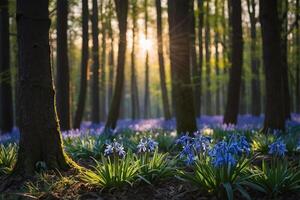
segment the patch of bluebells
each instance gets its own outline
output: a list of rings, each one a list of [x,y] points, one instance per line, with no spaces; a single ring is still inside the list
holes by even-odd
[[[284,157],[286,152],[287,152],[286,145],[282,140],[279,139],[273,143],[269,145],[269,152],[267,152],[271,155],[278,157]]]
[[[178,139],[177,138],[176,144],[180,145],[182,146],[182,150],[180,153],[179,157],[184,160],[187,165],[192,165],[195,161],[197,157],[197,156],[206,155],[204,154],[208,151],[211,140],[209,137],[205,136],[202,135],[197,132],[195,133],[195,137],[191,137],[187,134],[182,136]]]
[[[113,155],[113,156],[117,155],[122,158],[125,157],[126,153],[122,144],[118,143],[115,139],[112,143],[108,143],[106,146],[105,150],[104,151],[104,155],[107,156]]]
[[[147,138],[143,137],[145,138],[142,138],[137,146],[138,152],[139,153],[154,152],[157,147],[158,147],[158,142],[154,141],[151,137]]]
[[[219,168],[221,167],[230,165],[231,166],[235,166],[240,158],[244,155],[248,156],[250,153],[250,146],[245,137],[241,136],[237,138],[237,136],[231,136],[231,137],[228,142],[224,141],[224,140],[220,141],[214,145],[214,147],[209,151],[209,155],[211,159],[211,161],[214,167]]]

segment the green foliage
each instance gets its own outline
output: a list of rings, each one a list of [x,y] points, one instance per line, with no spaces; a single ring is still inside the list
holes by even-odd
[[[140,179],[149,184],[151,184],[169,177],[172,176],[174,169],[171,165],[169,160],[168,159],[168,153],[162,154],[160,153],[156,150],[153,155],[152,158],[149,152],[142,154],[141,153],[138,157],[140,165],[139,175]]]
[[[269,145],[275,141],[276,139],[276,137],[275,136],[271,134],[266,134],[258,133],[254,135],[252,142],[252,149],[255,151],[257,151],[264,154],[267,154],[269,150]]]
[[[299,166],[289,166],[289,162],[284,159],[276,159],[272,158],[274,159],[268,164],[264,159],[262,162],[262,167],[256,167],[250,172],[255,176],[252,176],[251,182],[259,186],[258,190],[271,198],[277,197],[278,195],[283,194],[289,192],[300,192],[300,171]]]
[[[13,143],[11,143],[7,145],[0,144],[0,175],[7,174],[11,172],[16,162],[17,148],[17,144]]]
[[[119,188],[127,184],[132,185],[137,178],[137,174],[139,170],[139,161],[135,161],[133,154],[129,152],[122,160],[117,157],[107,157],[101,156],[101,162],[95,160],[96,166],[92,166],[94,170],[87,170],[82,172],[80,176],[81,179],[89,184],[101,187],[102,189],[107,188],[111,189],[114,188]]]
[[[226,195],[229,200],[233,199],[235,190],[236,191],[240,192],[246,199],[250,199],[250,196],[245,189],[245,187],[250,185],[254,185],[254,183],[248,182],[252,175],[247,172],[251,163],[252,159],[241,159],[238,164],[234,166],[230,165],[227,165],[220,168],[215,168],[212,164],[208,158],[203,158],[203,160],[197,160],[196,164],[192,173],[187,171],[179,170],[178,171],[179,178],[189,182],[202,189],[217,196],[217,197],[223,199]]]

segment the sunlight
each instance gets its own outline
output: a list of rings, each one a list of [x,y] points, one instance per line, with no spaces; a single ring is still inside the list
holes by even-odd
[[[145,51],[149,51],[152,47],[153,45],[151,40],[149,39],[145,39],[147,38],[142,37],[139,42],[139,44],[142,50]]]

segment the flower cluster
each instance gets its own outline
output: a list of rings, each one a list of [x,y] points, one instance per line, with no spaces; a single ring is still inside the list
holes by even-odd
[[[104,155],[106,156],[113,155],[117,155],[121,157],[123,157],[127,154],[126,153],[122,144],[118,143],[115,139],[112,143],[107,144],[105,149],[104,151]]]
[[[269,146],[269,151],[268,153],[275,156],[282,157],[286,154],[284,153],[287,152],[286,145],[283,141],[279,139],[279,140],[276,141],[270,145]]]
[[[159,144],[150,137],[148,138],[142,138],[137,146],[138,152],[138,153],[153,152],[154,152],[158,145]]]
[[[241,135],[237,140],[237,136],[232,136],[229,141],[230,142],[222,141],[218,142],[209,152],[209,156],[211,157],[211,161],[214,167],[218,168],[223,166],[227,166],[229,165],[233,166],[237,164],[239,158],[244,154],[249,155],[250,151],[250,146],[245,137]]]
[[[190,165],[193,164],[196,159],[197,156],[200,155],[205,155],[209,147],[211,140],[210,138],[197,133],[196,132],[195,137],[191,137],[187,135],[187,134],[180,137],[176,142],[176,144],[178,144],[182,146],[182,150],[180,154],[180,158],[184,158],[186,163],[186,164]]]

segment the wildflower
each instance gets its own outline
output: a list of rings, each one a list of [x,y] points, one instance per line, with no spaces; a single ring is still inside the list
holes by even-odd
[[[176,140],[176,144],[186,145],[187,144],[191,142],[192,138],[189,136],[188,135],[188,134],[181,136],[180,138]]]
[[[104,151],[104,155],[107,156],[112,154],[116,154],[120,156],[120,157],[124,157],[126,154],[126,153],[122,144],[118,143],[115,139],[112,143],[108,144],[107,145]]]
[[[138,148],[138,152],[140,153],[147,152],[154,152],[158,145],[158,143],[151,138],[149,137],[150,138],[145,138],[141,139],[137,147]]]
[[[195,138],[194,138],[193,142],[193,146],[194,146],[198,154],[199,153],[203,153],[203,154],[208,150],[211,140],[211,138],[209,137],[203,136],[201,135],[199,136]]]
[[[286,145],[282,140],[278,140],[276,141],[270,145],[269,146],[269,154],[277,156],[282,157],[286,154],[284,153],[287,152]]]

